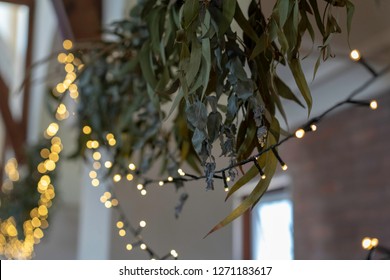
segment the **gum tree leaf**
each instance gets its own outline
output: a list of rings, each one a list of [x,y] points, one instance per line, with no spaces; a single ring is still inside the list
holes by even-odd
[[[266,178],[264,180],[260,180],[256,186],[247,198],[237,207],[225,218],[221,221],[212,229],[210,231],[206,236],[206,237],[215,231],[229,224],[237,218],[241,216],[246,211],[256,204],[266,191],[273,176],[275,172],[277,164],[277,160],[273,154],[274,153],[267,153],[269,158],[267,161],[267,168],[264,170],[266,174]]]
[[[156,87],[157,83],[154,72],[152,68],[151,54],[150,45],[147,41],[143,46],[140,52],[140,65],[142,72],[143,75],[145,79],[148,83],[153,89]]]
[[[279,95],[284,98],[287,99],[291,100],[295,102],[303,108],[305,108],[305,107],[302,103],[295,95],[291,90],[278,76],[274,76],[274,81],[276,89]]]
[[[224,0],[222,3],[223,7],[222,5],[223,20],[219,23],[219,34],[222,35],[227,31],[230,26],[234,16],[236,8],[236,0]]]
[[[222,115],[218,112],[211,112],[208,117],[207,122],[207,127],[209,138],[210,143],[212,143],[219,137],[219,133],[222,121]]]
[[[204,140],[206,140],[206,134],[204,131],[197,128],[196,128],[193,135],[192,139],[192,143],[195,150],[199,156],[202,152],[202,148]]]
[[[207,108],[202,102],[198,101],[193,104],[190,105],[186,110],[187,119],[189,123],[200,130],[205,129],[207,125]]]
[[[207,187],[206,185],[206,190],[214,190],[214,182],[213,177],[214,179],[214,174],[216,166],[217,165],[213,162],[207,162],[205,165],[205,173],[206,181]]]
[[[348,37],[349,37],[351,30],[352,20],[355,9],[354,5],[351,1],[347,1],[346,3],[347,21],[347,31]]]
[[[195,20],[198,17],[199,13],[199,2],[198,0],[195,0],[191,1],[186,1],[184,2],[183,11],[183,19],[182,17],[183,23],[183,27],[186,29],[190,27],[190,26]]]
[[[192,46],[188,70],[186,73],[186,77],[187,83],[191,92],[192,83],[193,85],[194,80],[198,73],[200,68],[202,55],[202,47],[197,40],[197,38],[193,38],[192,42]]]
[[[300,62],[297,58],[294,58],[289,61],[289,66],[294,77],[296,83],[302,95],[305,100],[308,107],[308,113],[309,115],[312,107],[312,99],[311,95],[306,79],[302,70]]]

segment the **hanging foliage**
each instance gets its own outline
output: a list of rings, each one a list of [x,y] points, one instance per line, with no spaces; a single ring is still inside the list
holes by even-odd
[[[249,196],[230,214],[212,230],[221,228],[255,205],[266,191],[276,169],[278,159],[275,153],[264,153],[259,156],[252,167],[245,172],[236,169],[237,162],[245,161],[254,154],[272,148],[279,140],[282,132],[276,115],[277,111],[286,122],[289,116],[284,112],[282,99],[288,99],[306,109],[309,115],[312,107],[312,99],[309,87],[301,66],[301,43],[304,37],[310,38],[315,46],[320,39],[318,59],[314,69],[314,75],[322,61],[332,56],[330,42],[333,34],[341,32],[340,24],[334,15],[335,9],[345,9],[347,16],[346,28],[349,34],[354,8],[353,2],[346,0],[275,0],[271,15],[265,15],[260,1],[250,1],[248,11],[242,11],[238,0],[205,0],[201,1],[161,0],[142,0],[132,9],[129,19],[112,23],[108,32],[111,39],[83,46],[73,51],[72,58],[66,57],[64,62],[70,65],[69,84],[63,83],[52,96],[62,101],[66,90],[77,103],[77,119],[79,128],[78,147],[73,156],[85,156],[89,149],[104,148],[113,165],[108,169],[123,176],[128,174],[128,164],[138,158],[136,174],[140,178],[149,172],[156,161],[161,167],[161,175],[176,178],[178,170],[191,168],[204,179],[205,189],[212,190],[222,177],[217,174],[216,156],[225,157],[228,167],[222,174],[223,181],[237,179],[229,190],[227,198],[258,175],[258,183]],[[40,195],[39,205],[46,203],[41,201],[48,188],[43,187],[42,192],[27,198],[32,200],[18,210],[27,209],[19,221],[27,221],[24,229],[29,231],[28,245],[43,234],[34,231],[31,240],[32,220],[31,211]],[[14,229],[23,225],[7,219],[10,215],[8,206],[19,194],[14,191],[5,194],[3,187],[1,220],[12,232],[2,234],[17,240]],[[32,166],[29,175],[19,183],[37,186],[51,170],[36,171]],[[278,68],[288,67],[300,92],[294,93],[278,74]],[[184,192],[176,209],[177,216],[180,212],[187,198]],[[41,155],[30,165],[45,164],[46,159]],[[187,180],[171,180],[179,190]],[[49,204],[54,196],[45,198]],[[235,32],[234,25],[240,28]]]
[[[247,14],[242,11],[238,1],[232,0],[191,1],[143,0],[132,10],[129,19],[113,23],[110,33],[117,38],[110,42],[104,42],[90,50],[77,53],[85,65],[78,83],[80,98],[78,105],[80,131],[85,125],[92,128],[92,134],[80,134],[78,155],[83,154],[90,140],[95,139],[109,146],[107,135],[115,135],[115,148],[111,150],[115,170],[125,173],[129,160],[139,153],[140,158],[138,174],[145,174],[157,160],[161,161],[162,171],[173,177],[183,164],[187,164],[197,171],[204,172],[206,189],[213,189],[216,151],[215,144],[220,146],[221,156],[227,157],[231,165],[248,158],[253,152],[268,148],[279,140],[281,132],[278,119],[274,116],[278,110],[286,122],[288,118],[283,109],[282,99],[288,99],[306,108],[309,115],[312,105],[312,97],[301,66],[300,46],[304,36],[309,36],[315,45],[315,28],[321,36],[320,54],[314,72],[322,60],[332,55],[330,44],[331,34],[340,33],[341,29],[333,13],[335,8],[344,8],[347,13],[347,32],[349,32],[354,8],[352,1],[276,0],[270,17],[265,17],[260,1],[251,1]],[[225,219],[220,225],[225,225],[257,203],[266,190],[275,171],[277,160],[271,152],[258,158],[258,164],[264,170],[266,179],[261,180],[243,204]],[[299,90],[298,97],[276,73],[281,66],[289,68]],[[228,196],[259,174],[254,165],[250,170],[243,174],[230,190]],[[233,167],[228,174],[231,180],[238,174]],[[238,33],[232,29],[234,21],[242,29]],[[183,181],[176,180],[177,187],[182,187]]]

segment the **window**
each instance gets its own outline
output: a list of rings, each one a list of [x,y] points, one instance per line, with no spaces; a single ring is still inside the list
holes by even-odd
[[[293,205],[290,194],[291,179],[288,175],[282,174],[273,178],[267,192],[253,209],[252,211],[248,211],[240,218],[233,223],[233,259],[247,259],[288,260],[294,258],[293,221]],[[250,193],[258,182],[253,182],[237,191],[234,197],[233,208],[237,207]]]
[[[293,259],[293,211],[292,202],[286,189],[287,188],[281,188],[266,193],[262,199],[252,211],[251,220],[251,245],[252,259],[257,259],[275,260],[279,259],[284,260],[289,260]]]

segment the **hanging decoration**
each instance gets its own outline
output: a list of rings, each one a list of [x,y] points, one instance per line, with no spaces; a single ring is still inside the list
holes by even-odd
[[[183,189],[185,182],[203,179],[206,190],[213,190],[218,183],[226,189],[228,198],[246,183],[260,174],[257,185],[248,197],[230,214],[209,232],[214,231],[228,224],[258,202],[267,189],[278,164],[284,171],[288,168],[278,152],[278,147],[292,138],[302,138],[307,133],[316,130],[318,124],[328,113],[345,104],[366,105],[375,110],[377,103],[355,99],[355,95],[389,70],[389,66],[345,99],[320,115],[311,119],[293,134],[283,132],[275,115],[279,111],[285,122],[288,118],[282,106],[282,99],[287,99],[300,105],[310,114],[312,103],[311,94],[301,66],[300,48],[303,37],[307,35],[316,44],[314,27],[318,29],[321,41],[320,54],[314,69],[315,74],[321,61],[332,56],[330,41],[333,34],[342,32],[334,13],[335,9],[345,9],[347,16],[347,34],[350,30],[354,7],[351,1],[315,0],[277,0],[269,17],[264,15],[260,1],[251,1],[246,16],[236,0],[187,1],[143,0],[131,11],[130,19],[114,22],[108,32],[113,36],[113,40],[73,46],[72,41],[64,40],[64,48],[72,52],[58,54],[58,61],[64,65],[66,77],[50,94],[56,99],[54,114],[59,122],[69,117],[65,96],[75,100],[77,108],[78,146],[72,157],[92,158],[92,169],[89,174],[92,186],[97,187],[109,178],[113,184],[100,200],[106,207],[115,209],[119,212],[118,234],[124,238],[131,232],[132,238],[126,246],[127,251],[137,247],[147,252],[151,258],[178,258],[178,253],[174,250],[161,257],[147,245],[141,234],[147,223],[141,219],[137,227],[128,220],[115,193],[115,184],[123,180],[132,181],[143,196],[150,185],[173,184],[181,194],[176,210],[177,217],[189,195]],[[55,168],[62,148],[57,133],[59,125],[53,122],[45,131],[52,145],[60,147],[56,157],[50,146],[39,150],[41,159],[31,164],[38,170],[30,173],[36,180],[29,183],[38,185],[39,194],[54,193],[51,175]],[[21,231],[16,231],[15,216],[2,220],[1,251],[7,258],[20,258],[18,245],[7,247]],[[288,67],[299,90],[299,98],[278,75],[279,67]],[[53,196],[46,202],[38,202],[38,216],[17,219],[22,222],[37,217],[42,225],[48,213],[39,213],[40,206],[50,207]],[[37,244],[43,235],[37,233],[41,227],[32,225],[28,230],[33,232],[34,240],[29,237],[30,244]],[[157,162],[161,169],[160,179],[149,179],[151,169]],[[16,164],[12,159],[6,171],[9,179],[16,178]],[[219,155],[227,158],[227,167],[217,167],[215,159]],[[242,31],[237,32],[232,29],[234,20]],[[246,164],[254,165],[246,172],[241,167]],[[220,145],[221,154],[215,151],[216,142]],[[326,2],[322,11],[319,7],[318,2]],[[31,257],[32,248],[27,250],[26,258]],[[11,191],[13,198],[17,192]]]

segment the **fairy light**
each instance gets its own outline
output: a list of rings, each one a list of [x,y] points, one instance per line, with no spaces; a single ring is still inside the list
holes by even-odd
[[[99,152],[94,152],[92,158],[93,156],[93,159],[97,161],[101,159],[101,153]]]
[[[119,205],[119,201],[117,199],[113,199],[112,198],[111,203],[113,207],[117,207]]]
[[[146,222],[142,220],[143,221],[140,221],[139,225],[141,228],[145,228],[146,226]]]
[[[170,182],[174,181],[173,180],[173,177],[171,176],[170,176],[166,179]]]
[[[124,227],[124,223],[122,221],[118,221],[116,224],[116,225],[118,229],[122,229]]]
[[[133,175],[129,173],[129,174],[126,175],[126,179],[129,181],[131,181],[135,178],[134,177]]]
[[[310,127],[310,128],[314,133],[317,129],[317,126],[315,124],[311,124]]]
[[[144,187],[142,184],[138,184],[137,187],[137,189],[141,191]]]
[[[184,171],[182,169],[178,169],[178,172],[180,176],[185,176],[186,175]]]
[[[258,170],[260,174],[261,178],[262,179],[266,179],[266,176],[259,164],[258,161],[258,157],[255,157],[253,160],[254,164]]]
[[[116,183],[120,181],[122,178],[123,177],[119,174],[115,174],[113,177],[113,181]]]
[[[120,229],[118,233],[119,233],[119,236],[124,237],[126,234],[126,230],[122,229]]]
[[[142,189],[141,191],[141,195],[144,196],[146,196],[147,192],[145,189]]]
[[[100,181],[99,180],[95,178],[95,179],[92,180],[91,183],[93,187],[98,187],[100,185]]]
[[[97,176],[97,172],[93,170],[94,171],[90,171],[89,173],[89,177],[92,179],[95,179]]]
[[[170,253],[172,256],[173,257],[176,259],[178,258],[178,252],[177,254],[176,250],[171,250]]]
[[[133,245],[129,243],[126,245],[126,250],[131,251],[133,249]]]
[[[136,167],[134,163],[130,163],[128,167],[129,167],[129,169],[133,171],[136,170]]]
[[[92,130],[90,126],[86,125],[85,125],[82,130],[84,134],[88,135],[91,134]]]
[[[111,208],[112,206],[112,205],[111,201],[106,201],[104,204],[106,208]]]
[[[163,181],[159,181],[158,185],[159,183],[159,186],[163,186],[164,184],[164,182]]]
[[[295,133],[295,136],[300,139],[304,137],[305,133],[305,130],[301,128],[302,129],[298,129]]]
[[[376,238],[365,237],[362,241],[362,248],[366,250],[371,250],[376,247],[378,246],[379,242],[380,241]]]
[[[351,51],[350,54],[350,58],[355,61],[359,61],[361,58],[360,52],[357,50],[355,49]]]
[[[108,169],[112,167],[112,162],[110,161],[105,161],[104,165],[106,169],[107,168]]]
[[[143,242],[140,246],[141,251],[142,250],[146,250],[147,249],[147,245],[144,243]]]
[[[101,163],[97,161],[96,160],[93,164],[93,168],[96,170],[99,170],[101,167]]]
[[[370,105],[369,105],[372,110],[376,110],[378,108],[378,104],[376,100],[372,100],[370,103]]]
[[[289,168],[288,167],[283,160],[282,160],[277,151],[276,148],[273,148],[272,151],[279,162],[283,171],[285,171]]]
[[[46,134],[51,137],[57,134],[57,133],[59,129],[59,125],[56,123],[51,123],[46,130]]]
[[[69,50],[72,49],[73,45],[72,41],[67,39],[68,40],[64,40],[63,43],[63,47],[65,50]]]

